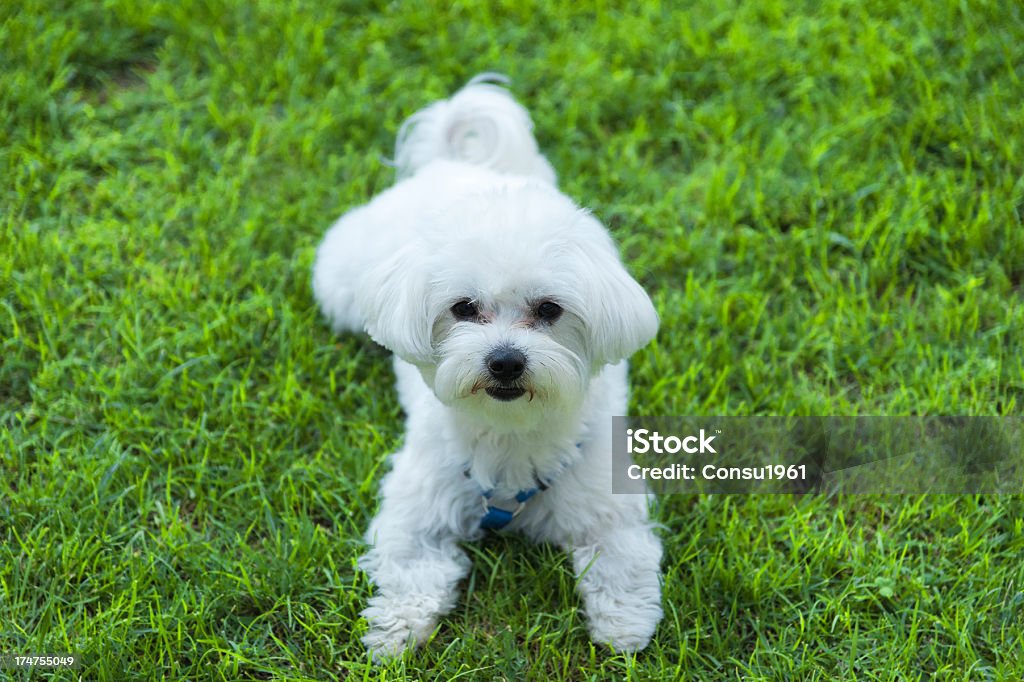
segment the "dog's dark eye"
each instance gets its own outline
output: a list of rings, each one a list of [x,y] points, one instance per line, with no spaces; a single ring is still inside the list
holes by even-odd
[[[562,314],[563,310],[558,304],[551,301],[545,301],[538,305],[536,309],[536,314],[539,319],[550,322],[556,320]]]
[[[479,316],[479,310],[476,304],[470,300],[463,300],[454,304],[450,309],[452,313],[457,319],[464,320],[471,320]]]

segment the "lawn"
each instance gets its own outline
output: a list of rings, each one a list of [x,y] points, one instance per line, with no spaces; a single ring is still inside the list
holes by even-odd
[[[469,549],[474,565],[460,603],[424,649],[376,669],[358,641],[369,585],[355,564],[387,457],[401,440],[402,421],[386,352],[363,337],[333,337],[312,301],[309,272],[317,242],[334,218],[393,182],[387,160],[402,119],[482,71],[503,70],[534,117],[538,137],[568,193],[608,224],[663,317],[660,334],[632,360],[634,415],[1021,415],[1024,400],[1024,10],[1018,2],[697,1],[680,10],[643,2],[590,9],[571,3],[403,3],[293,0],[133,1],[23,0],[0,9],[0,654],[80,652],[85,665],[55,679],[286,680],[397,679],[1018,680],[1024,677],[1024,498],[1017,496],[664,496],[656,508],[665,544],[665,618],[649,648],[632,658],[590,644],[566,558],[505,535]],[[12,679],[42,679],[43,673],[5,670]]]

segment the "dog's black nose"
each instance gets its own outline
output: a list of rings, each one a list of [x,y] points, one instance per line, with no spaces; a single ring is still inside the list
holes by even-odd
[[[508,347],[504,347],[493,350],[486,358],[486,365],[492,377],[500,382],[509,383],[520,377],[524,373],[526,362],[526,357],[521,351]]]

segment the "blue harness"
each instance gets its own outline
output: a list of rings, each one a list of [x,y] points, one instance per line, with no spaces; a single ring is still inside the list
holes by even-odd
[[[513,499],[515,506],[510,509],[498,505],[492,501],[493,489],[480,491],[484,513],[480,522],[480,528],[487,530],[496,531],[503,529],[520,513],[525,506],[526,502],[538,493],[547,490],[549,485],[535,475],[534,479],[536,487],[518,491]],[[471,477],[469,469],[465,469],[464,474],[467,478]],[[577,449],[582,448],[582,442],[576,444]],[[509,502],[505,502],[506,507]]]
[[[506,526],[522,511],[526,502],[539,492],[546,490],[548,486],[537,479],[538,487],[522,490],[516,493],[514,499],[516,506],[512,509],[507,509],[498,506],[492,502],[493,490],[482,491],[481,496],[484,510],[484,514],[480,522],[480,527],[486,530],[499,531]]]
[[[541,488],[533,487],[515,494],[516,509],[503,509],[490,503],[490,497],[494,492],[486,491],[479,496],[483,499],[483,515],[480,519],[480,527],[486,530],[500,530],[510,523],[519,513],[528,500],[538,494]]]

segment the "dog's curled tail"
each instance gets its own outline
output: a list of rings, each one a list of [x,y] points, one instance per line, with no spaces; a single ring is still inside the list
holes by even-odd
[[[528,113],[503,86],[509,84],[509,79],[501,74],[485,73],[478,75],[449,99],[439,101],[417,112],[405,121],[398,132],[394,162],[399,180],[410,177],[426,164],[437,159],[457,160],[483,166],[502,173],[531,176],[555,184],[556,178],[553,168],[540,152],[532,133],[533,125]]]

